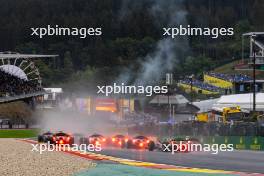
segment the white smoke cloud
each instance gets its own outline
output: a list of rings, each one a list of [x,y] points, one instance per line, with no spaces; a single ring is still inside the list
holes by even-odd
[[[155,51],[151,53],[147,54],[146,58],[141,58],[142,62],[140,64],[138,75],[133,84],[147,84],[156,83],[165,77],[165,72],[172,72],[176,64],[178,64],[178,61],[184,59],[184,56],[189,49],[188,41],[187,37],[182,36],[177,38],[172,39],[168,37],[164,38],[157,42]],[[156,19],[155,23],[159,26],[162,34],[163,30],[163,27],[174,27],[181,24],[186,25],[187,21],[186,19],[187,13],[184,8],[183,1],[181,0],[170,0],[166,1],[160,0],[152,0],[150,11],[155,18]],[[117,82],[121,82],[128,83],[132,79],[130,75],[134,72],[126,68],[119,77]],[[122,16],[125,16],[125,9],[129,13],[134,10],[134,7],[139,7],[138,3],[134,6],[126,7],[126,5],[134,4],[127,1],[123,5],[122,11]],[[167,21],[167,24],[160,24],[159,25],[160,21]],[[143,1],[142,5],[147,2]]]

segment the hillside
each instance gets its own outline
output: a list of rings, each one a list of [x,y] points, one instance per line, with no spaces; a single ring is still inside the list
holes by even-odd
[[[231,62],[227,64],[220,66],[214,69],[213,72],[223,73],[232,74],[243,74],[252,76],[253,75],[252,70],[236,70],[234,69],[236,64],[238,63],[238,61],[234,61],[232,62]],[[256,78],[259,79],[264,79],[264,71],[256,71]]]
[[[193,74],[200,75],[205,71],[211,70],[223,62],[224,58],[241,58],[241,35],[246,32],[255,31],[264,31],[263,21],[264,15],[263,11],[264,1],[254,0],[236,0],[230,1],[226,0],[218,1],[206,0],[162,1],[144,0],[135,2],[131,0],[107,0],[103,1],[85,0],[78,1],[70,0],[66,3],[62,0],[24,0],[0,1],[1,10],[0,15],[0,23],[4,24],[0,29],[0,51],[13,51],[21,53],[57,54],[60,56],[55,59],[37,61],[36,64],[39,68],[43,81],[43,86],[48,86],[67,83],[85,83],[84,87],[91,85],[105,84],[121,78],[126,79],[126,83],[141,78],[145,78],[143,74],[152,75],[149,79],[153,81],[152,77],[159,79],[163,73],[172,72],[178,78]],[[163,35],[163,28],[180,26],[179,24],[202,28],[233,28],[235,34],[231,36],[219,36],[215,38],[208,36],[191,36],[178,37],[168,41]],[[31,28],[47,28],[48,25],[72,28],[102,28],[102,36],[88,36],[84,39],[79,36],[67,36],[63,35],[55,36],[50,35],[40,38],[32,34]],[[42,14],[48,14],[45,18]]]

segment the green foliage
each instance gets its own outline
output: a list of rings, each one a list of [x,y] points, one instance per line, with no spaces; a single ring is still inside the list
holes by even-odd
[[[21,101],[16,101],[18,102],[14,102],[2,104],[0,106],[0,116],[6,118],[10,119],[12,122],[16,122],[17,123],[21,122],[21,120],[27,123],[31,121],[32,113],[32,109],[25,103]]]
[[[73,66],[71,55],[69,51],[67,51],[64,56],[64,66],[61,72],[64,74],[66,80],[69,76],[71,76],[71,75],[73,72],[74,71]]]
[[[43,86],[59,85],[67,84],[72,81],[89,88],[93,84],[110,82],[122,73],[123,68],[131,68],[137,73],[140,63],[146,55],[152,52],[155,48],[156,42],[164,38],[162,28],[170,25],[167,16],[169,12],[164,12],[164,17],[159,17],[163,14],[153,14],[153,4],[156,1],[149,0],[145,0],[138,2],[133,1],[109,0],[102,1],[88,0],[69,0],[66,2],[63,0],[22,0],[18,0],[8,1],[0,0],[1,11],[0,12],[0,23],[3,24],[0,28],[1,50],[17,51],[23,53],[59,54],[59,58],[47,60],[38,60],[36,61],[43,79]],[[174,71],[177,76],[183,76],[187,74],[200,74],[225,63],[241,58],[241,35],[246,32],[264,30],[263,22],[264,12],[263,14],[264,1],[258,0],[237,0],[231,1],[193,0],[187,0],[183,2],[187,15],[187,23],[194,27],[233,27],[235,32],[233,36],[213,39],[209,36],[193,36],[189,37],[189,48],[188,55],[183,55],[172,62],[175,63]],[[31,35],[30,27],[43,27],[49,25],[53,25],[57,24],[64,27],[102,27],[103,35],[96,37],[89,37],[85,39],[81,39],[75,36],[71,37],[65,36],[50,36],[40,39]],[[245,49],[248,45],[248,41],[245,41]],[[127,8],[123,9],[126,4],[128,4]]]
[[[199,75],[204,74],[202,73],[210,70],[215,67],[215,65],[214,61],[210,58],[204,56],[200,56],[196,57],[188,56],[185,61],[183,65],[183,67],[185,71],[185,73],[189,74],[194,73],[198,74]]]
[[[1,129],[0,132],[0,138],[28,138],[37,137],[38,133],[39,135],[39,130],[37,129],[30,129],[26,130],[20,129]]]

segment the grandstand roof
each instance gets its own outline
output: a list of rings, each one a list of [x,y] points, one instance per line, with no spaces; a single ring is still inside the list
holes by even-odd
[[[28,78],[24,71],[20,68],[16,66],[12,65],[1,65],[0,67],[0,71],[3,71],[19,78],[24,80],[28,80]]]
[[[0,59],[4,59],[19,58],[25,58],[23,59],[32,58],[47,58],[52,57],[56,57],[59,55],[46,55],[30,54],[8,54],[0,53]]]
[[[248,33],[244,33],[243,36],[247,36],[256,35],[264,35],[264,32],[250,32]]]
[[[212,106],[217,108],[220,107],[240,106],[242,109],[251,110],[253,109],[253,94],[251,93],[247,93],[249,94],[237,94],[222,96],[221,97],[217,103]],[[264,111],[264,93],[257,93],[256,96],[256,110],[259,111]]]

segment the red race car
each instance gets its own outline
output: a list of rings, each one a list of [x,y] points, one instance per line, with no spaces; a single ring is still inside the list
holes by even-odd
[[[94,134],[90,136],[87,138],[88,137],[84,137],[80,139],[80,143],[89,144],[100,145],[98,144],[102,145],[106,145],[106,141],[107,142],[105,137],[102,135],[98,134]]]
[[[70,145],[74,144],[74,137],[71,135],[63,132],[59,132],[54,134],[53,133],[52,139],[52,143],[57,144],[70,144]]]
[[[113,146],[124,148],[125,147],[127,142],[128,142],[128,138],[123,135],[119,134],[117,135],[116,135],[111,138],[110,145]]]
[[[154,141],[153,141],[148,138],[144,136],[138,136],[134,137],[132,140],[128,140],[127,144],[127,148],[143,149],[148,149],[149,151],[153,151],[155,149],[155,145]]]

